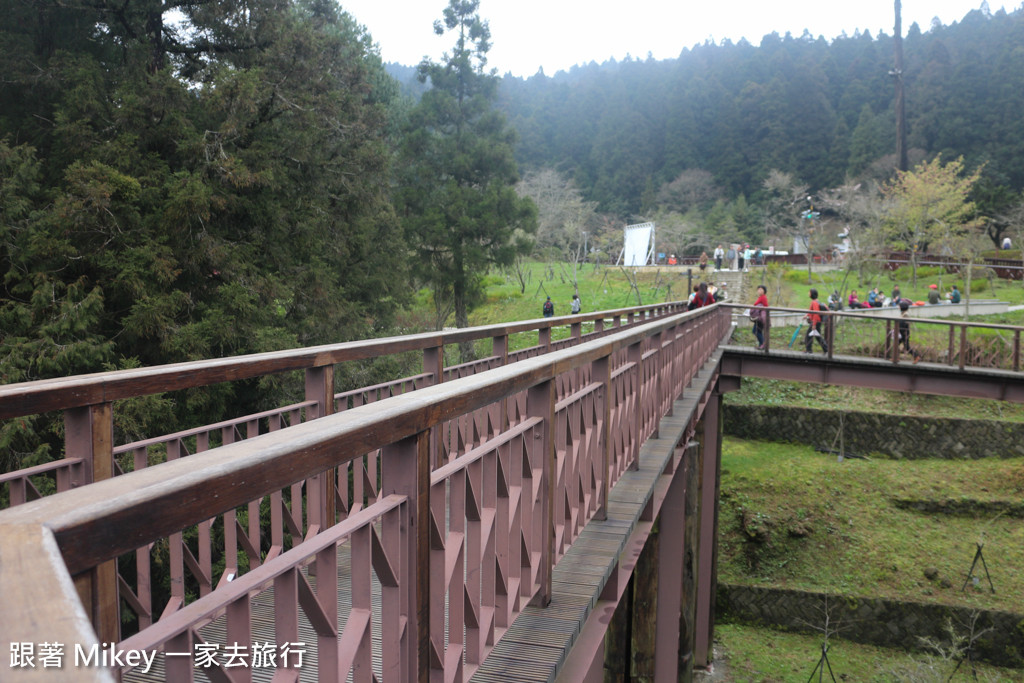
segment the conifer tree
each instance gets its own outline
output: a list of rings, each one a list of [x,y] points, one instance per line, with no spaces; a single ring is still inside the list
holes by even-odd
[[[425,59],[419,66],[419,79],[432,85],[411,114],[404,143],[401,181],[397,196],[408,242],[414,254],[413,270],[433,291],[435,299],[451,297],[457,327],[468,327],[468,311],[481,290],[481,279],[490,267],[510,265],[522,240],[512,240],[516,230],[535,233],[536,211],[532,201],[519,197],[514,188],[519,176],[513,155],[514,131],[508,127],[504,116],[494,109],[498,80],[494,73],[485,70],[490,37],[489,25],[478,16],[479,0],[450,0],[441,20],[434,24],[436,34],[452,33],[456,44],[436,63]],[[464,357],[471,354],[471,349],[463,349]]]

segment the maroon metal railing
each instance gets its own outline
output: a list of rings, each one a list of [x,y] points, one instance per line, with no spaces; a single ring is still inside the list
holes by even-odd
[[[321,680],[345,680],[348,665],[357,680],[369,680],[369,663],[373,654],[385,669],[384,680],[410,680],[434,672],[448,680],[463,680],[473,671],[529,599],[550,600],[551,569],[589,519],[601,513],[609,488],[626,468],[635,466],[640,443],[656,429],[657,418],[706,362],[730,329],[728,312],[718,306],[651,322],[569,349],[382,400],[207,451],[202,458],[179,458],[0,512],[0,583],[7,592],[0,616],[0,636],[12,642],[116,642],[118,594],[109,588],[112,564],[119,556],[169,542],[208,586],[164,609],[163,616],[119,646],[162,653],[161,665],[177,672],[171,680],[190,680],[192,670],[171,653],[195,653],[212,636],[205,627],[215,615],[223,622],[224,645],[255,639],[253,612],[263,589],[272,587],[276,629],[274,653],[296,643],[299,613],[317,632]],[[193,541],[174,542],[175,535],[202,535],[203,524],[215,519],[230,548],[242,547],[252,560],[208,578],[203,557],[189,559]],[[379,470],[363,475],[378,487],[357,503],[353,497],[344,520],[330,506],[339,499],[332,487],[355,491],[342,466],[379,453]],[[269,507],[271,522],[295,537],[292,548],[265,553],[253,542],[254,505]],[[349,551],[351,609],[337,615],[331,580],[310,581],[301,569],[308,564],[319,580],[334,575],[338,547]],[[438,428],[466,418],[478,425],[448,462],[433,464]],[[306,387],[318,411],[334,397],[315,376]],[[24,604],[35,593],[17,588],[26,581],[53,594],[50,606]],[[369,604],[368,580],[381,585],[382,607]],[[374,654],[370,623],[379,623],[385,645]],[[43,610],[42,618],[18,620],[23,609]],[[223,661],[214,666],[226,679],[237,676]],[[42,550],[49,543],[60,549],[62,563]],[[95,446],[95,414],[85,433]],[[295,668],[286,662],[277,669],[281,676]],[[63,589],[71,576],[78,593]]]
[[[912,316],[902,319],[898,308],[889,307],[872,313],[819,311],[823,319],[821,330],[828,356],[841,355],[888,359],[894,363],[919,361],[936,363],[959,368],[979,368],[1021,371],[1021,337],[1024,327]],[[771,307],[766,320],[765,336],[767,340],[764,352],[804,348],[807,309]],[[749,307],[733,304],[722,304],[732,311],[739,322],[729,344],[753,347],[757,343],[752,333],[752,322],[743,314]],[[910,349],[903,342],[899,326],[901,320],[908,324]],[[915,308],[927,314],[929,306]],[[815,343],[814,350],[820,352],[822,348]]]

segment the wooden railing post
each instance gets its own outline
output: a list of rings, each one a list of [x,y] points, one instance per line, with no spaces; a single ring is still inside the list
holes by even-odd
[[[504,334],[493,337],[492,342],[492,355],[498,358],[498,364],[503,367],[508,364],[508,355],[509,339],[508,334]],[[498,428],[503,431],[508,428],[510,422],[508,412],[508,398],[502,398],[499,403],[499,411],[500,411]]]
[[[408,526],[402,530],[406,541],[405,554],[408,559],[401,568],[400,585],[405,587],[402,603],[407,606],[407,624],[402,656],[404,663],[402,680],[428,683],[430,674],[430,543],[429,530],[430,508],[430,432],[419,433],[382,449],[382,496],[396,494],[408,497],[407,512],[403,519]]]
[[[631,445],[631,452],[628,456],[629,465],[628,470],[639,470],[639,452],[641,439],[643,419],[643,407],[642,403],[643,389],[643,345],[640,341],[629,346],[627,352],[627,363],[632,363],[635,380],[634,384],[635,394],[633,402],[634,414],[628,417],[633,430],[633,437]]]
[[[650,403],[654,424],[651,438],[659,438],[659,430],[661,411],[663,405],[662,364],[663,360],[662,347],[662,333],[658,332],[651,336],[649,340],[652,350],[655,354],[654,358],[654,375],[650,393],[647,399]]]
[[[332,364],[307,369],[305,373],[305,401],[316,401],[314,418],[326,417],[334,412],[334,369]],[[336,524],[336,494],[337,478],[333,470],[319,474],[310,481],[314,483],[318,497],[315,513],[318,518],[313,521],[318,524],[321,531]],[[313,494],[311,490],[307,489],[307,495]],[[312,499],[309,506],[312,512]]]
[[[570,326],[570,334],[571,338],[579,342],[582,335],[582,322],[572,322]]]
[[[431,385],[436,385],[443,382],[443,346],[437,346],[424,349],[423,354],[423,372],[433,374]],[[430,428],[429,441],[429,448],[431,468],[436,469],[443,464],[444,457],[442,453],[441,434],[441,425],[436,425]]]
[[[540,451],[544,464],[539,490],[542,502],[541,513],[542,518],[540,527],[544,530],[545,536],[540,549],[539,589],[534,601],[539,606],[545,607],[551,602],[555,535],[553,519],[554,510],[555,462],[554,431],[555,405],[555,388],[553,379],[529,388],[527,395],[527,416],[531,418],[537,417],[543,420],[539,436],[542,441]]]
[[[552,335],[550,326],[539,328],[538,333],[538,346],[544,348],[546,353],[551,350],[551,337]]]
[[[113,423],[111,402],[66,410],[64,414],[65,426],[65,453],[68,458],[81,458],[85,464],[85,483],[91,483],[112,478],[114,474],[113,451]],[[120,613],[116,561],[110,560],[74,577],[75,586],[84,607],[91,620],[100,642],[116,642],[120,640]]]
[[[601,385],[598,413],[602,422],[601,431],[599,435],[601,466],[601,479],[598,483],[598,494],[599,498],[594,517],[597,520],[606,520],[613,445],[610,432],[611,402],[611,381],[610,356],[604,356],[592,362],[592,381]]]

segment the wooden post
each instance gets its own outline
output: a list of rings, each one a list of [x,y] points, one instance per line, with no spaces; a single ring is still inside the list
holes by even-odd
[[[530,388],[527,395],[527,417],[538,417],[543,420],[540,437],[543,441],[540,450],[545,464],[539,488],[542,501],[542,528],[546,530],[546,540],[542,543],[539,573],[540,588],[533,602],[544,608],[550,603],[552,595],[552,582],[555,534],[553,521],[554,509],[555,461],[554,432],[555,400],[554,382],[549,380]]]
[[[508,364],[508,353],[509,339],[507,334],[492,337],[492,356],[498,357],[500,366],[504,366]],[[499,401],[499,409],[500,413],[498,426],[501,431],[505,431],[509,426],[508,403],[508,398],[504,398]]]
[[[407,642],[410,646],[405,669],[410,675],[404,680],[414,680],[424,683],[429,682],[430,622],[429,578],[430,557],[429,530],[430,508],[430,469],[429,432],[422,432],[382,449],[382,495],[400,494],[408,497],[408,527],[405,531],[407,546],[405,550],[408,561],[402,568],[400,580],[406,588],[405,604],[409,605]]]
[[[601,445],[601,479],[598,483],[599,489],[598,493],[599,499],[594,518],[602,521],[607,519],[607,508],[613,444],[610,433],[610,424],[612,395],[610,365],[610,356],[605,356],[594,361],[592,365],[592,381],[602,385],[599,410],[602,422],[601,432],[598,438]]]
[[[431,385],[436,385],[443,382],[443,346],[439,346],[423,349],[423,372],[433,374]],[[431,468],[435,469],[443,465],[444,457],[442,452],[441,425],[436,425],[430,428],[429,447]]]
[[[111,402],[65,410],[65,453],[67,457],[82,458],[85,463],[85,482],[92,483],[112,478],[114,473],[112,436],[113,428]],[[75,586],[84,607],[91,620],[100,643],[120,641],[120,616],[116,561],[112,559],[74,577]]]
[[[332,365],[308,368],[305,373],[305,400],[315,402],[316,419],[334,413],[334,369]],[[322,531],[336,523],[336,492],[337,480],[336,469],[332,469],[318,475],[309,482],[314,482],[319,496],[318,505],[315,513],[318,518],[316,522]]]
[[[632,451],[629,455],[629,470],[639,470],[639,457],[643,411],[642,401],[643,369],[643,350],[641,341],[628,346],[627,355],[627,362],[632,363],[635,376],[635,383],[634,414],[630,418],[633,431]]]

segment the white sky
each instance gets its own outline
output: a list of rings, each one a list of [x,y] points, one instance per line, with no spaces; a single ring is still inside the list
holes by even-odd
[[[578,64],[631,57],[665,59],[677,57],[683,49],[712,39],[716,43],[727,38],[735,42],[744,37],[755,46],[768,33],[801,35],[804,29],[830,39],[845,31],[850,36],[858,29],[892,34],[894,25],[894,0],[868,0],[849,2],[838,0],[630,0],[481,0],[480,13],[490,24],[492,43],[487,66],[519,76],[532,76],[541,66],[549,76]],[[339,0],[341,6],[367,28],[385,60],[415,66],[425,55],[436,60],[453,42],[450,36],[436,37],[432,31],[433,21],[440,19],[448,0]],[[970,10],[980,8],[982,0],[902,0],[902,22],[904,35],[914,21],[926,32],[936,16],[945,25],[960,21]],[[1014,2],[988,1],[993,14],[1003,7],[1010,13],[1020,6]]]

